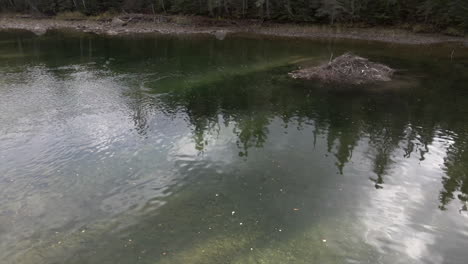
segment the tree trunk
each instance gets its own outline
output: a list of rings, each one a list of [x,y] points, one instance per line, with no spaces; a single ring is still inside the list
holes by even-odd
[[[266,10],[266,14],[267,18],[270,18],[270,1],[268,0],[265,1]]]
[[[246,2],[246,0],[242,0],[242,15],[243,19],[245,16]]]
[[[152,10],[153,14],[153,22],[156,23],[156,14],[154,6],[154,3],[151,3]]]
[[[286,0],[285,7],[288,14],[291,19],[294,15],[291,8],[290,1],[291,0]]]
[[[40,12],[35,4],[34,4],[30,2],[32,1],[28,0],[26,1],[30,8],[35,11],[39,13],[40,13]]]
[[[213,9],[212,0],[208,0],[207,2],[209,14],[212,18],[214,16],[213,11]]]
[[[160,0],[161,2],[161,6],[163,10],[164,14],[166,14],[165,4],[164,0]]]
[[[224,6],[224,11],[226,16],[229,16],[229,7],[228,9],[229,4],[228,0],[224,0],[223,2]]]

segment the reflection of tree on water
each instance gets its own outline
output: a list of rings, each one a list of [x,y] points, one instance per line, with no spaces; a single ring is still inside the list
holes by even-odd
[[[445,210],[447,205],[456,197],[463,202],[461,210],[467,211],[468,201],[468,145],[466,140],[459,140],[449,147],[444,163],[446,167],[446,176],[444,177],[442,182],[444,187],[440,194],[440,209]]]
[[[372,170],[374,175],[371,179],[377,188],[384,188],[385,178],[389,177],[391,168],[399,165],[392,157],[402,149],[404,158],[412,158],[416,155],[422,162],[439,129],[448,129],[462,136],[468,129],[461,124],[459,112],[466,108],[468,97],[461,89],[467,77],[463,67],[457,66],[445,68],[444,64],[434,70],[432,78],[421,85],[425,89],[418,91],[401,91],[394,94],[390,93],[344,92],[306,88],[296,83],[297,87],[283,77],[279,77],[289,70],[285,68],[269,70],[275,59],[256,67],[254,72],[249,72],[250,68],[234,69],[236,76],[215,74],[205,76],[193,86],[179,84],[171,88],[171,80],[162,84],[168,93],[159,95],[155,98],[148,97],[139,91],[131,94],[132,102],[130,107],[137,132],[145,137],[151,124],[150,115],[155,109],[170,116],[183,113],[192,126],[193,138],[197,150],[203,152],[206,148],[210,137],[217,134],[222,126],[232,126],[240,156],[248,156],[249,149],[263,146],[267,141],[269,133],[269,126],[274,119],[281,119],[286,127],[294,125],[299,129],[305,125],[313,124],[313,141],[319,134],[326,138],[328,151],[334,156],[338,172],[342,175],[353,155],[353,151],[360,142],[368,141],[369,155],[373,161]],[[463,139],[459,139],[448,148],[445,162],[446,176],[443,180],[444,189],[440,194],[440,207],[444,210],[450,201],[458,199],[466,203],[468,199],[466,148]],[[92,50],[106,50],[103,42],[93,43],[89,38],[87,43],[81,39],[67,44],[71,47],[79,45],[80,56],[78,62],[92,57]],[[170,48],[174,41],[155,43],[146,40],[145,45],[159,44],[158,48],[152,50],[154,59],[160,60],[170,58]],[[174,73],[176,69],[185,65],[191,71],[194,64],[177,61],[167,72]],[[140,58],[143,50],[139,45],[131,48],[132,56]],[[46,63],[53,66],[57,63],[55,56],[42,58]],[[250,57],[257,53],[246,48],[239,56]],[[217,42],[213,42],[206,51],[215,54]],[[219,64],[225,58],[211,57],[213,61],[205,63]],[[133,62],[138,70],[145,60],[139,59]],[[60,57],[65,57],[69,49],[59,49]],[[456,90],[452,93],[440,92],[440,87]],[[106,66],[114,71],[118,71],[119,64]],[[193,54],[196,47],[190,47],[186,54]],[[151,73],[162,70],[157,68],[147,71]],[[106,54],[106,59],[114,54]],[[20,45],[33,45],[27,42]]]
[[[235,133],[238,138],[237,144],[243,151],[239,152],[239,156],[248,156],[248,149],[253,146],[258,147],[262,147],[265,142],[267,138],[268,132],[268,126],[270,122],[266,116],[261,116],[260,116],[245,120],[237,125],[235,129]]]
[[[384,181],[393,175],[390,171],[400,163],[392,157],[399,155],[409,158],[417,156],[422,161],[438,131],[448,127],[459,135],[468,129],[452,121],[459,120],[452,105],[445,107],[428,107],[440,103],[437,95],[428,97],[429,101],[412,104],[410,95],[405,92],[394,94],[348,93],[310,88],[274,77],[280,75],[273,72],[259,72],[226,78],[222,81],[211,79],[202,85],[180,89],[170,88],[156,96],[149,96],[139,90],[131,92],[126,91],[122,99],[129,104],[127,108],[133,121],[136,133],[143,137],[152,136],[153,120],[152,116],[185,118],[192,129],[192,135],[196,150],[202,153],[224,127],[232,130],[234,137],[245,162],[255,162],[253,149],[260,148],[273,141],[276,127],[272,128],[276,119],[282,121],[286,130],[303,129],[312,130],[310,140],[315,142],[318,135],[324,140],[339,173],[347,175],[347,164],[361,154],[362,146],[369,146],[368,156],[373,163],[371,167],[376,188],[386,188]],[[134,256],[136,248],[145,249],[149,245],[165,252],[178,251],[187,252],[186,259],[194,259],[192,244],[204,250],[209,246],[219,244],[208,232],[231,234],[221,248],[214,248],[223,260],[238,255],[247,255],[238,248],[261,247],[272,238],[271,231],[284,220],[277,217],[279,213],[285,213],[275,204],[283,204],[287,208],[296,208],[297,197],[311,197],[313,193],[302,187],[305,183],[318,186],[304,173],[293,173],[282,169],[277,171],[285,177],[267,182],[269,165],[247,173],[257,177],[230,178],[224,184],[230,195],[218,195],[219,189],[211,188],[209,181],[220,182],[219,172],[225,164],[213,164],[210,160],[200,159],[200,161],[176,161],[176,171],[185,178],[198,179],[204,176],[204,184],[192,184],[192,192],[171,201],[171,205],[158,212],[161,217],[148,214],[137,223],[138,229],[132,229],[130,234],[139,234],[139,239],[133,238],[128,248],[121,248],[122,237],[115,238],[115,248],[108,252],[133,252],[124,256]],[[450,201],[457,199],[465,202],[464,211],[468,199],[466,146],[461,136],[448,149],[445,163],[447,176],[443,179],[444,190],[440,194],[441,208],[445,208]],[[312,224],[322,231],[320,224],[305,221],[295,226],[293,232],[288,231],[288,236],[303,235]],[[239,220],[229,213],[238,205],[242,205],[243,214],[254,216],[249,219],[242,218],[243,226],[252,229],[237,229]],[[307,243],[287,244],[289,249],[307,252],[311,245],[308,239]],[[282,188],[296,191],[289,194],[290,200],[271,191]],[[94,240],[99,249],[108,242],[110,234]],[[314,197],[336,196],[332,189],[318,187],[323,194]],[[152,262],[159,259],[160,251],[144,252],[151,255]],[[310,214],[301,219],[315,219],[314,210],[309,210]],[[260,200],[257,194],[265,186],[270,192],[264,192]],[[223,223],[233,223],[233,229],[224,229]],[[259,233],[254,224],[260,220],[262,229]],[[87,251],[94,260],[101,255]],[[287,256],[287,251],[278,251],[277,255]],[[297,168],[308,164],[296,162]],[[245,189],[250,189],[250,195],[245,195]],[[322,203],[324,199],[313,199],[318,203]],[[183,263],[183,257],[173,263]],[[281,243],[289,240],[282,236]],[[338,179],[343,176],[328,175]],[[144,142],[149,142],[154,138],[150,137]],[[206,232],[195,232],[203,228]],[[293,211],[290,215],[300,215]],[[307,210],[300,210],[301,215]],[[91,234],[87,229],[86,235]]]
[[[341,95],[339,91],[329,91],[317,89],[306,89],[300,85],[296,86],[281,77],[270,71],[231,77],[221,83],[217,82],[178,90],[158,97],[163,108],[176,106],[184,111],[193,127],[193,135],[197,150],[203,151],[209,142],[207,135],[219,132],[220,126],[233,126],[233,131],[237,138],[237,144],[240,149],[239,155],[247,156],[250,148],[263,146],[267,140],[269,132],[268,127],[275,118],[283,120],[285,127],[295,124],[299,130],[305,124],[313,124],[315,137],[319,135],[325,135],[328,151],[334,155],[338,171],[342,174],[346,165],[352,157],[353,151],[360,141],[368,139],[369,154],[373,159],[373,171],[376,176],[371,178],[377,188],[383,188],[385,177],[389,175],[391,167],[399,165],[391,158],[401,149],[403,157],[409,158],[416,152],[420,161],[424,160],[435,135],[439,127],[446,124],[442,121],[454,111],[448,106],[446,115],[435,114],[441,107],[429,107],[434,104],[440,104],[440,100],[437,96],[428,98],[425,102],[419,101],[413,105],[407,105],[414,95],[410,94],[375,94],[363,92],[351,92]],[[464,159],[463,152],[458,151],[452,146],[449,150],[449,156],[446,161],[447,176],[444,180],[444,190],[441,194],[441,209],[454,197],[454,193],[458,191],[463,192],[457,197],[462,201],[466,201],[468,191],[466,175],[468,160]]]
[[[133,115],[132,117],[136,131],[142,136],[146,136],[147,131],[149,127],[148,124],[148,118],[147,109],[146,109],[143,96],[137,94],[133,99],[135,102],[130,105],[131,109],[132,109]]]
[[[392,141],[392,138],[388,134],[388,132],[385,128],[382,132],[383,135],[373,135],[371,138],[371,143],[374,147],[376,151],[374,158],[374,162],[373,171],[376,175],[376,178],[370,178],[370,180],[374,182],[377,189],[383,188],[382,184],[384,183],[384,177],[388,172],[387,170],[389,169],[392,163],[391,156],[395,146]]]

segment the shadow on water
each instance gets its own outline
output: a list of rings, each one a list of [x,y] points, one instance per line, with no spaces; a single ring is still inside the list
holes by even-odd
[[[445,211],[453,200],[457,200],[460,212],[467,211],[468,193],[468,91],[463,87],[468,79],[466,68],[467,51],[453,62],[441,55],[448,48],[426,49],[370,43],[308,42],[279,40],[227,39],[223,42],[202,38],[131,38],[105,38],[84,35],[63,37],[60,33],[51,33],[39,39],[0,42],[10,48],[0,52],[0,58],[7,60],[8,73],[23,71],[23,66],[45,65],[56,80],[66,80],[77,69],[60,67],[64,65],[88,65],[90,71],[113,77],[113,88],[120,89],[116,83],[127,88],[116,91],[138,139],[149,149],[162,147],[154,138],[163,127],[157,122],[162,116],[170,120],[184,120],[195,155],[168,154],[169,171],[179,180],[169,184],[164,196],[156,196],[144,201],[142,206],[84,226],[82,231],[64,234],[30,248],[20,258],[25,263],[37,263],[42,260],[51,263],[194,263],[332,263],[379,261],[380,254],[366,238],[354,233],[364,227],[355,220],[363,206],[358,193],[370,185],[382,194],[388,186],[399,185],[391,180],[393,170],[425,161],[432,151],[443,152],[443,176],[440,180],[442,189],[438,192],[439,208]],[[285,73],[296,67],[298,59],[306,59],[310,64],[328,59],[330,47],[336,53],[352,50],[402,69],[401,81],[412,80],[409,85],[380,89],[380,84],[362,89],[350,89],[288,79]],[[437,141],[443,143],[441,149],[432,148]],[[365,182],[350,177],[365,175]],[[342,191],[343,186],[352,186],[350,191]],[[369,159],[369,166],[360,164]],[[385,51],[375,51],[383,45]],[[370,168],[371,172],[358,170]]]

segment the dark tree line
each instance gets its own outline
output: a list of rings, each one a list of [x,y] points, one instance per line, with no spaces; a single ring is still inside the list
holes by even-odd
[[[108,11],[127,12],[159,13],[201,15],[216,17],[245,18],[256,18],[279,21],[318,22],[326,22],[331,23],[342,22],[346,23],[364,22],[372,25],[381,24],[422,23],[441,28],[451,26],[468,27],[468,0],[0,0],[0,10],[4,11],[25,12],[36,12],[51,15],[66,11],[79,11],[87,15],[100,13]]]

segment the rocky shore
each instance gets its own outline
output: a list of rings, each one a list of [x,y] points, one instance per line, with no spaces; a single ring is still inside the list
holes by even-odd
[[[228,34],[237,33],[249,33],[272,36],[285,37],[314,38],[328,38],[355,39],[407,44],[429,44],[449,42],[458,42],[468,46],[468,38],[447,36],[439,34],[418,34],[400,29],[384,28],[368,28],[332,27],[324,25],[303,25],[266,23],[256,20],[220,20],[196,17],[162,16],[139,15],[135,14],[105,19],[90,19],[68,20],[53,18],[39,18],[19,16],[0,17],[0,30],[9,30],[14,29],[31,31],[38,35],[42,35],[49,30],[74,30],[99,34],[118,35],[149,33],[174,34],[214,34],[217,38],[222,39]]]

